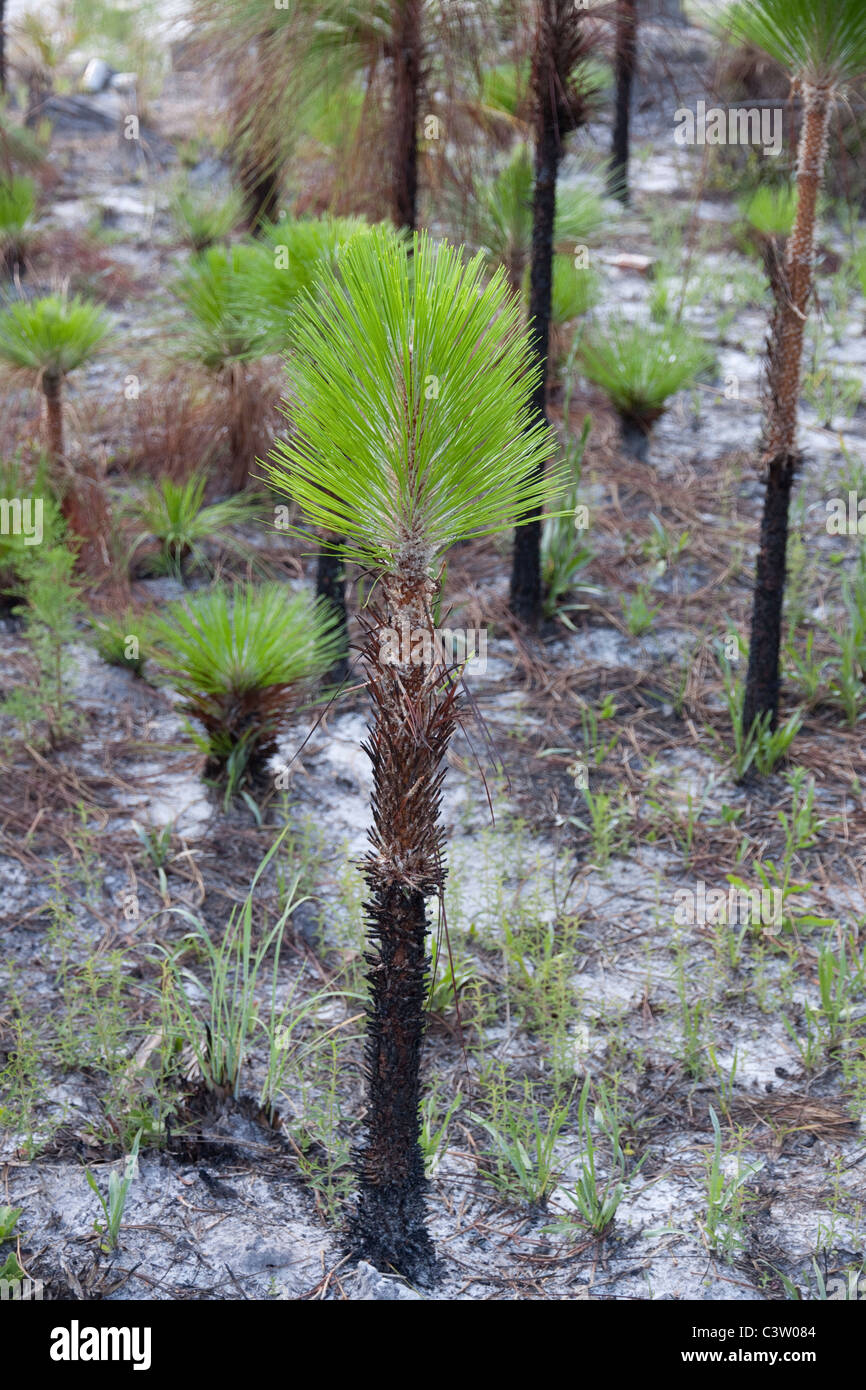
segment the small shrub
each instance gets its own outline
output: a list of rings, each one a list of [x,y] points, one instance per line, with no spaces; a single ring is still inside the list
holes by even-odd
[[[169,477],[148,485],[143,499],[135,505],[134,515],[143,528],[133,542],[130,559],[142,544],[154,538],[159,544],[159,550],[153,560],[153,568],[159,573],[169,574],[182,581],[192,566],[206,568],[208,564],[203,542],[218,539],[222,546],[244,553],[244,545],[230,534],[230,527],[252,520],[256,510],[256,498],[236,496],[208,505],[204,504],[206,478],[198,473],[183,483],[175,483]]]
[[[330,666],[338,652],[339,636],[336,619],[328,605],[293,592],[278,583],[257,588],[236,586],[229,594],[219,587],[172,606],[167,618],[151,620],[149,652],[170,678],[181,699],[183,711],[195,717],[204,728],[204,738],[199,740],[208,757],[207,772],[225,787],[226,801],[262,775],[269,757],[274,753],[279,729],[305,689]]]
[[[646,433],[665,410],[668,399],[711,365],[713,358],[709,347],[678,323],[672,321],[662,325],[611,318],[603,334],[597,330],[584,338],[580,346],[579,357],[583,371],[589,380],[603,389],[624,421]]]

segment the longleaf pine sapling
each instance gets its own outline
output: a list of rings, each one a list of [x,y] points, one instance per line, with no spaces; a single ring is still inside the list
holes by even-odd
[[[432,1271],[433,1253],[426,1222],[424,1162],[420,1141],[420,1064],[428,983],[427,899],[443,894],[446,872],[440,808],[445,755],[459,715],[458,684],[437,657],[433,634],[443,555],[454,543],[508,529],[545,504],[562,485],[561,469],[541,470],[556,448],[549,426],[532,417],[530,399],[538,377],[516,299],[501,268],[486,282],[482,255],[463,265],[460,251],[416,233],[410,258],[394,234],[380,230],[348,244],[341,259],[339,280],[329,271],[299,309],[293,325],[291,437],[277,442],[268,467],[273,481],[320,531],[343,537],[344,555],[379,576],[362,617],[365,634],[362,651],[372,709],[370,733],[364,745],[373,770],[371,847],[364,860],[369,995],[366,1052],[368,1103],[366,1135],[357,1157],[358,1194],[347,1225],[351,1251],[377,1265],[417,1279]],[[384,631],[412,633],[410,650],[383,642]]]

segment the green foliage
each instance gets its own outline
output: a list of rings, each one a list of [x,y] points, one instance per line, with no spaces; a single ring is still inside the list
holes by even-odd
[[[555,450],[555,437],[546,426],[532,422],[528,397],[536,376],[517,301],[508,294],[501,269],[485,284],[483,258],[477,255],[467,267],[455,249],[416,235],[411,262],[394,236],[375,230],[344,248],[339,278],[322,277],[318,300],[301,304],[292,328],[293,437],[277,441],[268,470],[275,486],[288,494],[316,526],[346,538],[345,557],[389,570],[409,551],[425,566],[456,541],[505,529],[553,495],[561,483],[561,469],[542,477],[540,466]]]
[[[14,301],[0,315],[0,360],[11,368],[25,372],[37,378],[46,377],[60,378],[83,365],[99,347],[109,332],[109,321],[102,309],[78,296],[68,297],[62,294],[51,294],[38,299]]]
[[[63,545],[56,544],[47,548],[43,545],[30,550],[19,566],[19,573],[23,579],[25,603],[17,610],[22,615],[36,669],[34,679],[26,685],[13,689],[3,704],[2,709],[20,721],[29,739],[54,746],[61,738],[78,730],[79,718],[68,695],[69,663],[66,649],[76,636],[78,619],[81,614],[80,587],[73,579],[75,554]]]
[[[598,297],[599,290],[598,277],[590,268],[577,268],[572,256],[559,253],[554,256],[551,313],[551,323],[557,327],[570,323],[586,314]]]
[[[141,627],[141,621],[131,608],[119,616],[110,614],[91,618],[96,648],[101,658],[108,664],[131,670],[136,677],[142,675],[144,660],[140,647],[140,640],[137,634]]]
[[[490,180],[476,186],[475,227],[475,242],[484,248],[489,260],[504,267],[513,286],[519,284],[529,261],[532,235],[532,213],[534,177],[531,152],[526,144],[519,144],[502,170]],[[575,245],[582,244],[596,233],[605,219],[602,200],[585,185],[558,190],[554,238],[557,246],[568,246],[571,255]]]
[[[753,229],[765,236],[786,236],[790,234],[794,224],[797,202],[797,189],[789,185],[774,188],[765,184],[760,186],[746,199],[740,205],[744,218]]]
[[[292,914],[303,899],[295,897],[294,885],[276,922],[263,933],[255,949],[253,945],[253,910],[257,886],[286,835],[284,830],[258,865],[243,903],[232,909],[226,928],[215,944],[206,923],[183,907],[174,910],[194,927],[175,951],[167,952],[162,984],[164,1013],[194,1054],[208,1089],[230,1091],[238,1097],[243,1069],[252,1047],[255,1030],[262,1023],[256,1001],[257,988],[267,954],[274,948],[273,977],[270,1018],[266,1026],[272,1041],[280,1024],[285,1024],[284,1011],[277,1009],[275,986],[284,931]],[[207,968],[204,980],[179,963],[192,945],[202,953]],[[204,1011],[190,1001],[188,985],[192,983],[196,996],[204,991],[206,1006]],[[267,1086],[263,1098],[272,1105],[275,1093],[273,1085]],[[273,1055],[268,1076],[275,1082]]]
[[[368,234],[371,226],[363,218],[327,216],[319,219],[287,219],[262,227],[259,241],[265,254],[251,261],[242,280],[238,282],[238,292],[244,297],[246,314],[265,326],[270,349],[275,352],[286,347],[292,319],[299,297],[313,288],[320,273],[327,268],[336,274],[343,249],[356,237]],[[382,235],[398,236],[388,227],[378,223]]]
[[[0,179],[0,258],[10,267],[23,258],[29,233],[32,228],[36,207],[36,194],[33,180],[20,176],[15,176],[7,182]]]
[[[468,1118],[483,1129],[490,1141],[482,1161],[483,1176],[508,1199],[525,1202],[531,1207],[543,1207],[557,1182],[562,1165],[556,1153],[556,1144],[568,1121],[570,1098],[552,1103],[546,1121],[540,1115],[530,1080],[524,1078],[522,1090],[516,1097],[511,1094],[505,1077],[493,1075],[487,1094],[491,1112],[489,1118],[470,1112]]]
[[[160,546],[156,568],[182,581],[190,566],[209,568],[204,542],[218,540],[223,547],[245,555],[246,549],[241,542],[232,536],[230,528],[253,520],[258,506],[256,497],[232,496],[211,505],[203,505],[207,479],[204,474],[195,474],[184,483],[175,483],[168,477],[147,485],[144,497],[134,504],[134,515],[143,528],[134,541],[130,555],[150,539],[156,539]]]
[[[586,335],[580,345],[579,358],[584,375],[605,391],[618,411],[628,419],[642,425],[648,425],[663,412],[668,398],[693,381],[697,375],[712,366],[713,354],[707,345],[674,320],[664,324],[632,322],[620,317],[611,317],[602,333],[597,330]]]
[[[209,756],[211,770],[226,782],[226,800],[263,770],[264,761],[273,752],[278,731],[303,689],[330,667],[340,649],[341,633],[334,610],[324,601],[315,602],[276,583],[259,587],[235,586],[230,594],[218,587],[171,606],[167,617],[151,620],[148,652],[169,676],[182,701],[183,710],[200,721],[206,731],[203,745]]]
[[[240,363],[258,358],[268,352],[270,341],[267,328],[255,311],[254,300],[248,288],[251,279],[267,260],[267,254],[260,244],[240,244],[230,247],[212,246],[189,262],[171,287],[185,312],[179,325],[178,354],[213,371],[218,371],[232,363]]]
[[[35,510],[36,504],[41,502],[41,539],[35,544],[35,534],[28,539],[23,529],[17,530],[11,525],[0,529],[0,600],[21,596],[36,553],[44,546],[51,548],[62,540],[65,528],[59,507],[49,488],[46,465],[41,461],[33,472],[27,472],[16,458],[6,463],[0,463],[0,499],[5,499],[14,507],[15,500],[29,499],[31,504],[30,526],[33,531],[37,521]]]
[[[97,1196],[104,1215],[104,1222],[94,1221],[95,1232],[104,1237],[101,1247],[104,1253],[109,1253],[117,1247],[119,1231],[125,1209],[129,1188],[137,1173],[137,1161],[142,1132],[140,1129],[135,1136],[131,1150],[126,1160],[123,1179],[113,1170],[109,1177],[108,1200],[103,1196],[93,1175],[88,1168],[84,1170],[88,1184]]]
[[[569,470],[569,480],[551,513],[543,520],[541,542],[541,555],[544,590],[543,612],[546,618],[558,617],[569,626],[573,626],[567,614],[579,605],[562,605],[560,601],[574,587],[579,574],[592,558],[592,550],[580,540],[581,533],[577,526],[582,461],[591,426],[591,418],[586,416],[580,436],[576,439],[570,439],[566,452],[566,463]]]
[[[815,86],[834,86],[855,80],[866,71],[866,12],[860,0],[834,0],[833,6],[825,6],[818,0],[738,0],[723,17],[727,28],[736,41],[755,45],[779,62],[792,76],[796,76]]]
[[[172,199],[171,212],[182,239],[194,252],[201,253],[216,243],[226,241],[241,220],[243,213],[242,199],[234,189],[222,197],[188,188],[180,188]]]

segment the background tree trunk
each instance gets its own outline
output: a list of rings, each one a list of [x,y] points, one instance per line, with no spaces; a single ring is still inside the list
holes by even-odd
[[[531,404],[534,416],[546,421],[546,383],[550,330],[557,179],[562,147],[554,94],[549,90],[555,55],[536,51],[533,70],[534,96],[537,111],[534,168],[533,221],[530,270],[530,335],[533,352],[541,368],[541,377],[532,395]],[[529,626],[537,626],[541,611],[541,518],[536,516],[515,530],[509,605],[513,613]],[[551,31],[541,23],[538,30],[538,44],[544,44]]]
[[[342,644],[345,654],[335,661],[325,676],[327,682],[337,685],[342,684],[347,678],[349,669],[348,654],[348,622],[345,595],[345,568],[342,556],[329,547],[322,545],[319,551],[317,564],[316,593],[318,597],[327,599],[337,611],[342,638]],[[339,539],[331,534],[326,538],[333,544]]]
[[[64,455],[63,407],[62,400],[62,382],[60,377],[45,373],[42,380],[46,442],[49,457],[55,477],[59,479],[63,467]]]
[[[630,120],[632,93],[632,81],[635,73],[637,45],[637,0],[618,0],[614,61],[616,89],[609,190],[624,202],[628,202],[628,175]]]
[[[418,153],[418,120],[420,96],[422,53],[421,0],[392,0],[393,51],[393,79],[390,144],[392,164],[392,217],[396,227],[415,231],[417,224]]]
[[[748,733],[756,718],[770,714],[769,726],[775,728],[778,718],[779,676],[789,503],[797,463],[796,435],[805,321],[812,289],[816,207],[827,149],[831,100],[829,91],[806,88],[803,93],[804,111],[798,154],[797,209],[794,227],[787,242],[783,266],[770,268],[776,306],[771,333],[767,377],[767,417],[763,455],[768,472],[754,589],[748,664],[742,719],[744,733]]]

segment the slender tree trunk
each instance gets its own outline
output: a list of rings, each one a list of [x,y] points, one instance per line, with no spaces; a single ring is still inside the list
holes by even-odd
[[[45,373],[42,379],[46,444],[50,462],[56,479],[63,469],[64,453],[64,439],[62,393],[62,382],[60,377]]]
[[[392,195],[392,217],[396,227],[415,231],[417,224],[418,152],[418,121],[421,83],[422,39],[421,13],[423,0],[392,0],[393,43],[393,87],[391,123]]]
[[[330,684],[341,685],[348,677],[348,622],[345,595],[345,569],[342,555],[328,546],[322,545],[318,555],[316,585],[317,596],[328,600],[337,610],[342,637],[341,643],[344,654],[337,659],[326,674],[325,678]],[[333,544],[337,542],[339,538],[330,533],[326,539]]]
[[[440,806],[444,758],[455,723],[455,686],[441,694],[442,671],[420,645],[432,639],[431,603],[433,591],[423,560],[409,556],[400,580],[384,579],[384,606],[368,636],[364,654],[374,715],[371,734],[365,748],[372,761],[374,825],[370,833],[372,848],[366,859],[369,987],[366,1069],[369,1091],[366,1141],[357,1159],[359,1196],[349,1221],[351,1249],[380,1268],[418,1279],[433,1270],[433,1248],[426,1225],[426,1186],[420,1142],[421,1049],[425,1025],[424,1009],[428,979],[426,897],[441,892],[445,877]],[[387,647],[395,639],[400,651]]]
[[[812,289],[816,209],[827,149],[832,94],[824,89],[805,88],[803,92],[804,113],[798,152],[797,209],[794,227],[786,245],[784,264],[771,274],[776,305],[770,344],[767,377],[767,415],[763,456],[768,473],[754,590],[748,666],[743,711],[743,729],[748,732],[757,718],[770,714],[770,727],[775,728],[778,716],[779,676],[789,502],[797,464],[796,433],[805,322]]]
[[[535,151],[535,170],[530,277],[530,336],[533,351],[542,373],[530,400],[533,414],[546,422],[546,383],[550,333],[557,178],[562,149],[554,106],[547,91],[539,90],[536,95],[538,110]],[[528,625],[537,626],[541,612],[541,518],[535,516],[515,530],[510,595],[510,606],[513,613]],[[548,63],[537,63],[537,71],[547,74]]]
[[[272,160],[256,158],[250,151],[241,156],[238,167],[238,178],[243,195],[244,209],[244,222],[249,232],[254,236],[259,236],[263,223],[276,221],[278,213],[281,189],[280,177]]]
[[[615,108],[609,187],[610,192],[626,203],[629,199],[628,174],[631,102],[632,94],[632,85],[636,64],[638,16],[637,11],[637,0],[618,0],[615,43],[615,58],[614,62],[616,87]]]

